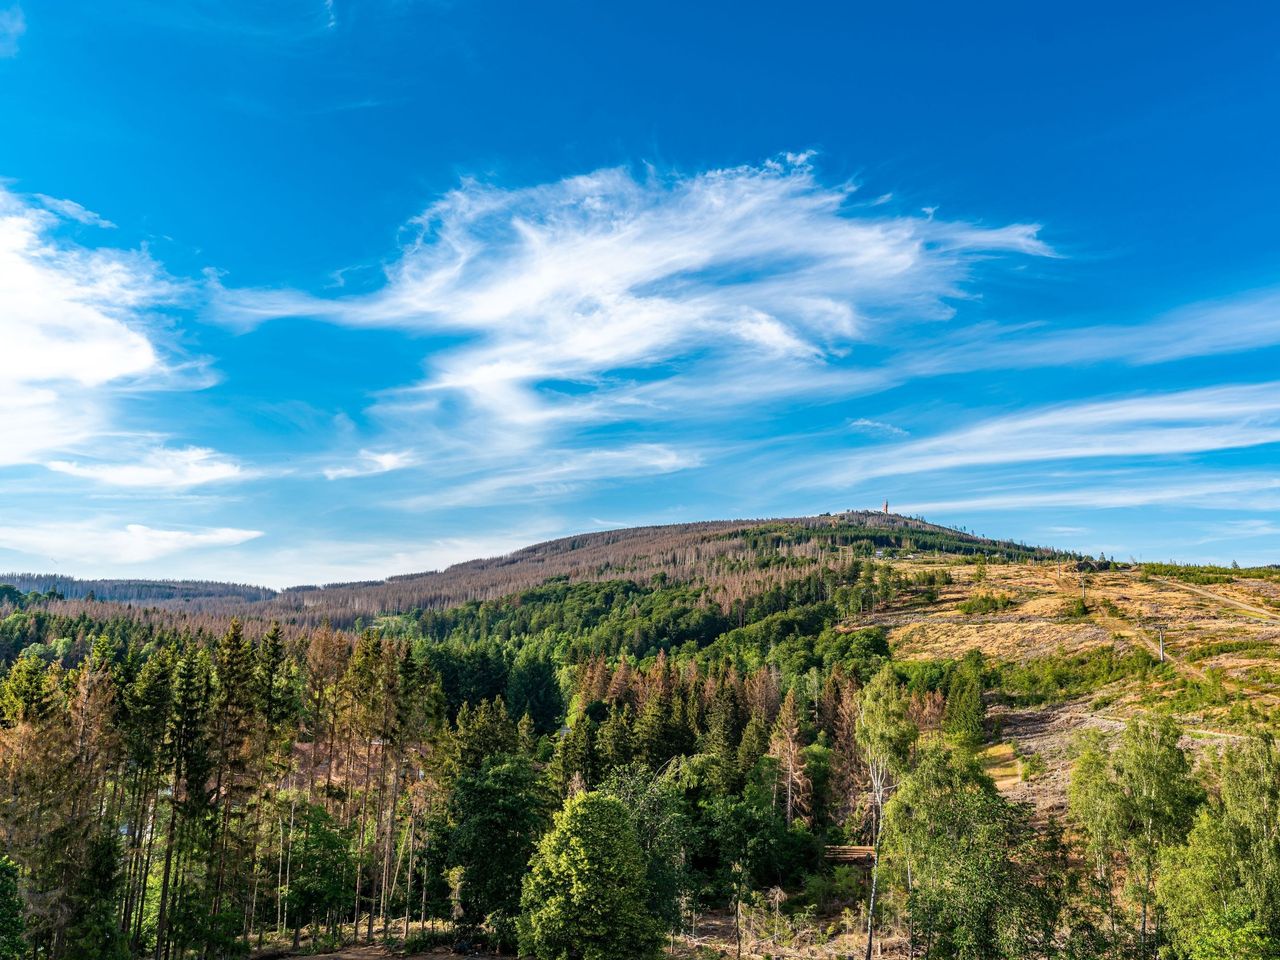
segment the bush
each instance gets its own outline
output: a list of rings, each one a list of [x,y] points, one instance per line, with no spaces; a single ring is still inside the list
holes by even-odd
[[[1080,619],[1089,615],[1090,611],[1089,607],[1083,598],[1079,597],[1075,597],[1064,604],[1062,611],[1062,616],[1069,619]]]
[[[1011,596],[1004,594],[998,594],[978,593],[959,604],[958,609],[965,614],[985,614],[1002,611],[1013,605],[1015,601]]]
[[[1022,781],[1029,781],[1045,773],[1047,769],[1047,763],[1041,754],[1033,752],[1019,758],[1019,776]]]

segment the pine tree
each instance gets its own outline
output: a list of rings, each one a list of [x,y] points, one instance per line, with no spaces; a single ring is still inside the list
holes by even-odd
[[[624,704],[621,708],[613,707],[599,730],[597,744],[601,774],[606,775],[613,769],[630,763],[635,753],[630,706]]]
[[[172,708],[172,679],[173,662],[168,650],[161,649],[145,661],[123,696],[124,708],[122,719],[124,746],[127,768],[126,777],[132,781],[132,796],[128,809],[126,834],[128,839],[125,896],[122,927],[135,950],[140,939],[142,920],[145,915],[155,836],[155,824],[159,800],[156,795],[162,772],[163,748]]]
[[[213,765],[211,753],[209,713],[212,695],[212,668],[204,651],[189,649],[179,659],[174,675],[173,711],[166,740],[166,751],[171,771],[171,783],[156,931],[155,960],[169,956],[176,936],[183,934],[184,917],[193,912],[187,905],[200,889],[199,881],[187,882],[203,838],[198,828],[210,810],[207,788]]]
[[[521,879],[550,813],[551,801],[543,782],[527,759],[509,754],[484,763],[479,769],[461,775],[449,800],[449,816],[454,828],[449,848],[454,865],[463,868],[465,880],[460,901],[465,925],[474,929],[487,925],[500,946],[514,946],[516,920],[519,913]]]
[[[795,819],[806,820],[809,808],[811,784],[805,770],[804,746],[801,740],[799,712],[794,690],[788,690],[776,719],[770,740],[769,755],[777,763],[777,800],[782,807],[785,822],[789,827]]]
[[[949,681],[943,721],[944,730],[952,736],[957,744],[967,749],[976,750],[985,738],[984,720],[985,710],[983,699],[983,664],[981,654],[975,652],[966,656],[953,672]]]
[[[125,960],[129,955],[128,947],[118,923],[118,907],[122,884],[120,868],[121,851],[119,841],[111,832],[99,831],[90,838],[70,892],[71,918],[66,931],[62,954],[65,960]]]

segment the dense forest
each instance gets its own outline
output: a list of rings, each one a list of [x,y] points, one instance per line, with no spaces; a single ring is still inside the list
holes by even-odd
[[[840,941],[861,954],[931,958],[1280,957],[1280,751],[1259,725],[1194,763],[1179,725],[1159,710],[1135,716],[1119,734],[1079,738],[1063,810],[1046,813],[1002,795],[978,756],[990,733],[989,705],[1004,698],[1031,700],[1090,671],[1159,671],[1145,654],[1055,660],[1051,668],[991,662],[975,651],[955,659],[897,659],[871,614],[926,607],[951,580],[947,564],[907,573],[894,556],[931,549],[959,562],[1007,559],[1061,564],[1062,556],[920,529],[856,536],[836,523],[702,531],[673,554],[600,577],[601,558],[500,595],[451,603],[389,603],[347,629],[308,617],[229,616],[66,600],[12,588],[0,620],[0,837],[0,958],[234,958],[273,948],[315,952],[358,941],[385,941],[410,950],[438,943],[555,960],[649,957],[714,926],[730,954],[765,941],[779,954]]]

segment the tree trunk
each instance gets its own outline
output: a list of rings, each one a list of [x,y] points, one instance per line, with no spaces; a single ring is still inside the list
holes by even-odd
[[[165,859],[158,912],[156,942],[154,960],[161,960],[167,932],[167,912],[176,826],[177,813],[176,798],[178,778],[175,774],[165,852]]]
[[[872,877],[869,897],[867,937],[865,960],[871,960],[874,940],[874,912],[876,903],[880,847],[883,819],[883,788],[877,788],[876,807],[877,808],[872,869]]]

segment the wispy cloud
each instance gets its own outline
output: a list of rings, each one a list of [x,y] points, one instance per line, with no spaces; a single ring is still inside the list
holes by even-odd
[[[963,514],[1052,509],[1123,509],[1139,507],[1173,505],[1213,510],[1280,509],[1280,477],[1251,473],[1231,476],[1173,473],[1153,469],[1108,476],[1074,473],[1068,476],[1049,477],[1037,487],[1025,483],[994,481],[982,484],[987,492],[973,495],[961,494],[943,499],[915,500],[896,505],[905,513],[914,515]],[[1073,532],[1070,527],[1049,528],[1059,532]]]
[[[116,225],[93,211],[72,200],[55,198],[42,194],[36,194],[35,198],[47,209],[63,217],[86,225],[109,229],[113,229]]]
[[[419,461],[417,457],[412,451],[393,451],[379,452],[368,450],[361,450],[352,464],[324,468],[323,475],[330,480],[368,476],[390,472],[412,466]]]
[[[632,444],[611,448],[549,451],[539,462],[526,464],[514,469],[492,469],[470,476],[444,478],[435,492],[407,499],[401,504],[412,509],[431,509],[471,505],[490,505],[515,501],[528,503],[540,499],[568,494],[586,485],[608,480],[631,479],[667,474],[699,466],[702,461],[697,453],[679,450],[664,444]]]
[[[131,564],[148,562],[193,549],[236,546],[262,535],[260,531],[229,528],[161,529],[137,523],[116,524],[108,518],[74,522],[54,522],[23,525],[0,525],[0,548],[18,552],[34,559],[59,565],[65,563],[98,564]]]
[[[1224,386],[1062,406],[991,418],[941,435],[877,449],[874,456],[854,454],[832,460],[813,483],[840,484],[868,478],[1008,464],[1107,457],[1142,457],[1244,448],[1280,442],[1280,383]]]
[[[1053,329],[1033,323],[1011,328],[988,324],[969,328],[927,350],[917,351],[905,359],[899,370],[903,379],[952,373],[1004,369],[1014,370],[1105,363],[1145,366],[1192,358],[1216,356],[1280,345],[1280,291],[1269,289],[1195,303],[1134,323],[1060,327]]]
[[[199,447],[173,448],[161,447],[147,452],[138,460],[131,462],[87,462],[63,460],[52,460],[45,465],[53,471],[120,487],[159,489],[183,489],[206,484],[245,479],[250,475],[240,464],[212,449]]]
[[[788,156],[769,163],[683,175],[610,169],[524,189],[503,189],[468,180],[411,222],[411,236],[387,268],[385,284],[370,294],[324,298],[288,290],[210,288],[214,314],[231,325],[250,326],[278,317],[305,316],[349,326],[400,329],[448,338],[426,361],[426,379],[381,399],[375,412],[385,421],[403,422],[406,437],[431,422],[433,457],[459,455],[458,470],[500,469],[513,458],[540,463],[583,445],[601,443],[600,425],[724,422],[777,401],[864,389],[885,382],[882,372],[850,369],[847,359],[857,346],[904,325],[936,323],[951,317],[978,262],[996,256],[1053,256],[1034,225],[987,226],[852,204],[854,186],[822,184],[805,156]]]
[[[908,435],[908,431],[887,422],[864,418],[858,418],[849,421],[848,426],[852,431],[874,435],[904,437]]]
[[[18,52],[20,38],[26,33],[26,23],[22,7],[16,4],[6,9],[0,9],[0,58],[14,57]]]
[[[1280,525],[1273,520],[1261,518],[1249,518],[1245,519],[1230,520],[1215,525],[1212,531],[1198,542],[1209,543],[1229,541],[1233,542],[1242,538],[1269,537],[1280,537]]]
[[[536,523],[470,536],[432,536],[399,539],[373,536],[349,539],[313,539],[267,550],[232,551],[237,579],[278,588],[303,584],[323,584],[382,579],[396,574],[440,570],[454,564],[478,558],[500,556],[537,541],[566,533],[561,527]],[[192,566],[189,574],[198,575],[202,567]]]

